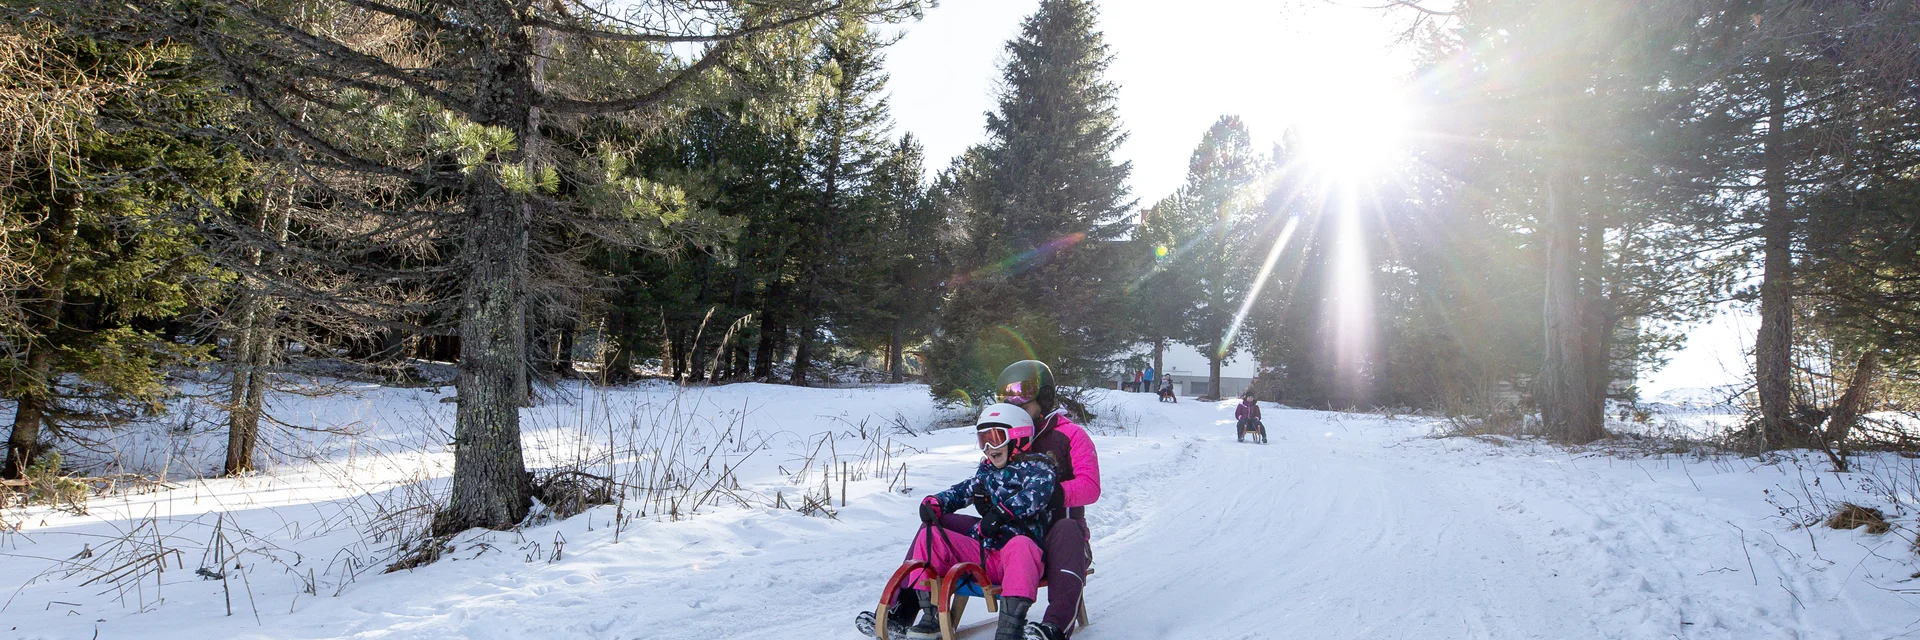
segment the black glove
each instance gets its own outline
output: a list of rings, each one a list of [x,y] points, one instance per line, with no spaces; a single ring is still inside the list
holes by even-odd
[[[981,518],[982,532],[996,532],[1011,522],[1011,516],[1001,507],[996,503],[989,501],[985,504],[977,505]]]
[[[941,513],[938,502],[930,498],[922,501],[919,508],[919,512],[920,518],[923,523],[930,524],[935,523]]]

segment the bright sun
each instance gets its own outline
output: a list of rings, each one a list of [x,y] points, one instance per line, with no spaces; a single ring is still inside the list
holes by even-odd
[[[1301,116],[1298,126],[1302,135],[1303,159],[1310,169],[1331,179],[1355,181],[1374,176],[1392,167],[1402,152],[1407,124],[1406,99],[1393,83],[1382,80],[1369,80],[1349,77],[1332,82],[1334,86],[1315,89],[1319,97]]]

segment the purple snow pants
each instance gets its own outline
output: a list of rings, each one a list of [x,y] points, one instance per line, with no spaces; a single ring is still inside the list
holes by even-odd
[[[1042,545],[1045,577],[1048,584],[1048,605],[1042,620],[1070,635],[1075,631],[1076,617],[1083,587],[1084,577],[1091,564],[1090,531],[1084,518],[1061,518],[1051,526]],[[941,514],[940,527],[953,531],[970,532],[978,521],[976,517],[958,514]]]

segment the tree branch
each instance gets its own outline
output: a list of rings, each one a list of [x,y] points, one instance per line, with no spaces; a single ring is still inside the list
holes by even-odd
[[[421,80],[392,64],[373,56],[361,53],[338,43],[312,34],[287,24],[274,17],[244,5],[228,2],[226,6],[232,7],[255,22],[282,34],[297,44],[332,61],[355,70],[394,80],[439,102],[448,108],[472,115],[473,110],[469,102]],[[319,65],[301,65],[311,68]]]
[[[721,42],[710,48],[700,61],[679,72],[665,83],[651,91],[631,98],[609,101],[585,101],[553,96],[545,93],[536,94],[536,105],[556,113],[583,114],[604,114],[625,112],[643,108],[671,96],[673,92],[707,70],[720,63],[731,42]]]
[[[710,35],[680,35],[660,33],[626,33],[607,31],[567,24],[535,16],[531,21],[533,25],[576,36],[617,41],[655,43],[681,43],[728,42],[765,32],[779,29],[823,17],[839,9],[841,3],[830,3],[823,8],[784,19],[743,28],[730,33],[718,33]]]

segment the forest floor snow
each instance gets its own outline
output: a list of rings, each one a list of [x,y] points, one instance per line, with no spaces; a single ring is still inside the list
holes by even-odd
[[[853,614],[871,607],[914,530],[917,498],[965,477],[978,457],[968,429],[923,430],[944,418],[917,384],[819,390],[749,384],[687,390],[655,383],[601,393],[578,387],[526,413],[529,466],[605,460],[599,449],[650,452],[617,475],[641,479],[648,460],[668,460],[709,487],[627,504],[513,532],[467,532],[442,561],[415,570],[379,573],[450,470],[451,406],[432,390],[363,388],[353,397],[280,399],[281,420],[323,430],[295,434],[267,472],[240,479],[195,479],[217,469],[217,430],[168,427],[122,444],[172,468],[172,488],[96,499],[84,516],[39,507],[0,514],[21,529],[0,536],[0,638],[204,639],[209,638],[854,638]],[[1104,392],[1094,402],[1104,491],[1089,513],[1097,571],[1085,594],[1093,622],[1080,639],[1429,638],[1920,638],[1920,581],[1912,548],[1915,460],[1863,456],[1857,473],[1835,474],[1811,455],[1761,458],[1583,451],[1506,438],[1435,438],[1435,420],[1266,408],[1270,445],[1236,443],[1230,403],[1158,403],[1153,395]],[[1892,534],[1797,526],[1843,500],[1884,509],[1895,523]],[[786,509],[829,486],[832,517]],[[844,481],[821,470],[835,456],[854,471]],[[968,622],[987,620],[984,607],[972,607]]]

